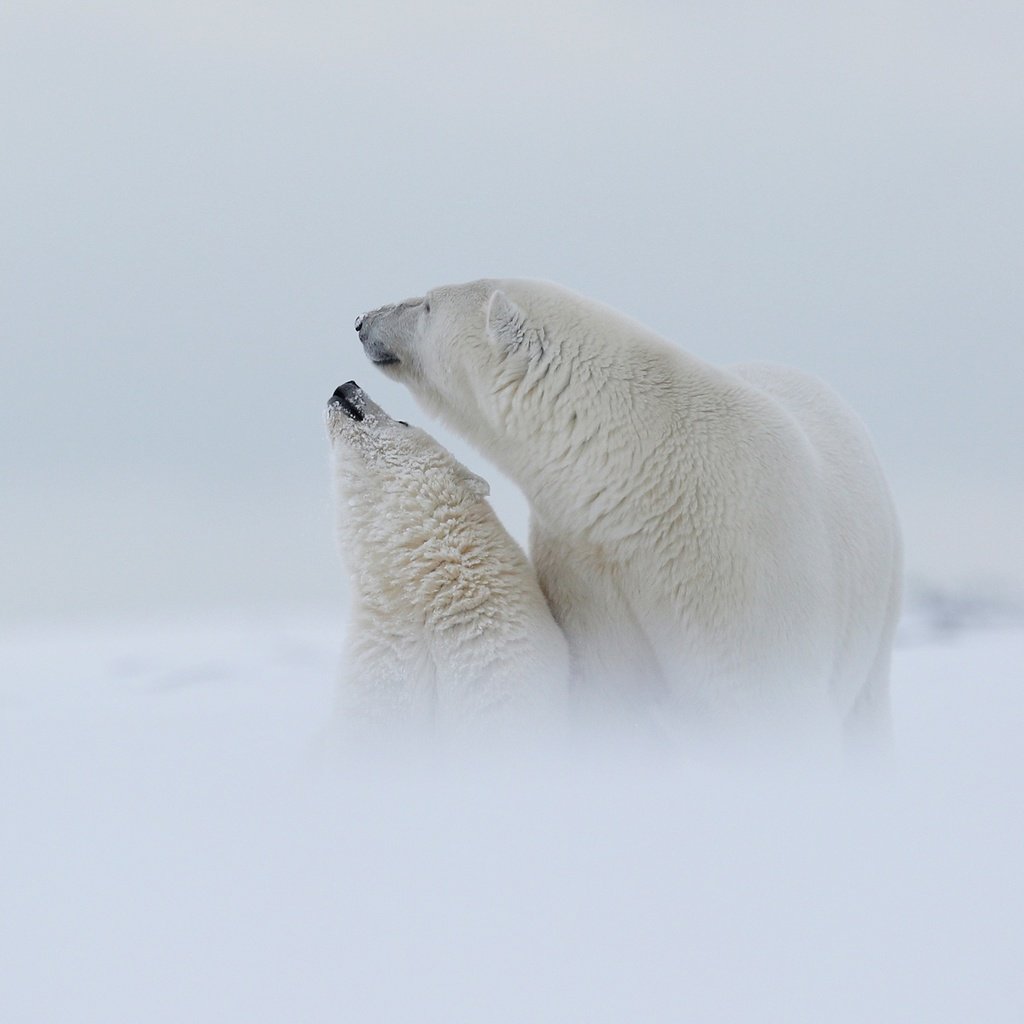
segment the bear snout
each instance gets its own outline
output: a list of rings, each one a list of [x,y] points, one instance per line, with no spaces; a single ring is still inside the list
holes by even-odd
[[[337,406],[350,418],[360,422],[364,419],[364,413],[362,409],[363,399],[363,393],[355,381],[349,381],[335,389],[329,404]]]
[[[392,332],[387,320],[389,315],[401,310],[410,304],[401,306],[389,305],[360,314],[355,321],[355,328],[367,356],[376,366],[391,366],[399,364],[401,360],[391,347],[390,343],[387,339]]]

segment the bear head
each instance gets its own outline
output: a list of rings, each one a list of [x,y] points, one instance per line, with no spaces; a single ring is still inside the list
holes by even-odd
[[[375,309],[359,316],[355,326],[367,357],[387,375],[405,384],[425,407],[477,441],[481,432],[503,432],[511,400],[521,384],[551,353],[545,344],[544,287],[535,283],[486,279],[465,284],[442,286],[425,295]],[[559,356],[565,358],[564,344],[560,343]]]
[[[433,492],[434,496],[483,498],[490,492],[487,482],[466,468],[429,434],[389,415],[352,380],[336,388],[328,403],[326,413],[327,430],[337,462],[339,478],[350,492],[369,492],[383,503],[388,495],[397,496],[407,493],[423,497],[425,492]]]

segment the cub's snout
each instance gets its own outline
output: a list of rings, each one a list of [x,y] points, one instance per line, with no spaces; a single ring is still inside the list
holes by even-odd
[[[364,418],[364,409],[365,401],[363,393],[355,381],[349,381],[336,388],[328,404],[339,408],[345,415],[354,420],[361,422]]]

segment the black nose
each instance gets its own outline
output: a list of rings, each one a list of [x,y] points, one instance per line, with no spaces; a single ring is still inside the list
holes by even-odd
[[[364,323],[365,319],[365,315],[358,315],[355,321],[355,329],[358,333],[360,331]]]
[[[349,418],[361,422],[364,418],[364,413],[362,407],[362,393],[355,381],[349,381],[335,389],[330,404],[341,408]]]

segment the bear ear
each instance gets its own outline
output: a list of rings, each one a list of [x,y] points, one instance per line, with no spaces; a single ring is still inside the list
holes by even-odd
[[[539,333],[530,326],[524,312],[501,290],[497,289],[490,296],[487,309],[487,332],[496,343],[510,350],[526,345],[531,348],[539,341]]]
[[[485,498],[490,494],[490,488],[488,482],[465,467],[462,467],[462,481],[472,493],[480,497]]]

